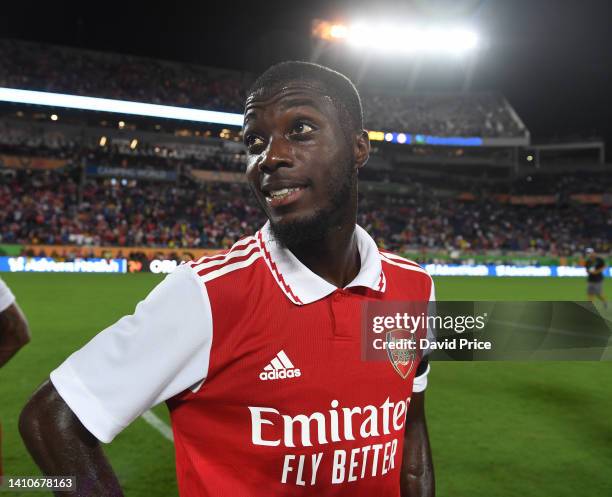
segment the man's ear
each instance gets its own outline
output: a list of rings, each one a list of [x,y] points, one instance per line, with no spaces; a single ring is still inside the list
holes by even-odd
[[[370,150],[370,144],[368,132],[364,130],[362,130],[355,140],[354,148],[355,166],[357,170],[365,166],[369,158]]]

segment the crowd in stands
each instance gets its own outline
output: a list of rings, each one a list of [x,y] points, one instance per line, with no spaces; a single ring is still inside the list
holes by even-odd
[[[139,57],[81,50],[44,44],[29,43],[15,40],[0,40],[0,56],[2,63],[0,74],[0,86],[84,95],[180,106],[207,108],[230,112],[243,112],[245,85],[242,81],[243,77],[238,72],[217,70],[195,65],[174,63]]]
[[[111,140],[102,148],[96,140],[86,141],[71,138],[59,131],[50,131],[51,127],[42,127],[37,131],[27,127],[19,128],[10,126],[7,121],[0,119],[0,154],[6,154],[67,159],[69,164],[127,168],[171,170],[186,174],[195,169],[236,172],[243,172],[245,168],[245,158],[243,153],[228,152],[204,146],[199,148],[193,145],[189,147],[180,144],[164,145],[141,143],[132,150],[129,139]],[[456,173],[444,173],[444,182],[430,169],[405,171],[398,168],[390,170],[377,170],[373,168],[365,168],[360,175],[361,180],[389,182],[412,185],[421,184],[433,190],[442,189],[477,193],[505,193],[515,195],[555,195],[559,201],[567,200],[567,196],[576,193],[599,193],[612,192],[612,174],[604,170],[589,172],[585,174],[556,174],[537,172],[522,175],[512,180],[498,176],[467,176]]]
[[[372,129],[388,131],[393,130],[411,133],[442,136],[483,137],[508,137],[525,136],[526,129],[513,112],[509,104],[501,95],[490,93],[472,94],[390,96],[365,94],[361,97],[368,126]]]
[[[14,175],[0,175],[0,243],[41,244],[65,244],[105,246],[190,247],[228,247],[244,234],[251,234],[263,224],[264,218],[245,185],[235,184],[200,184],[183,177],[177,184],[88,178],[80,187],[78,168],[70,172],[18,170]],[[382,198],[365,195],[361,200],[358,222],[384,247],[400,251],[423,247],[427,249],[458,249],[464,252],[480,253],[493,250],[570,255],[589,245],[608,253],[612,248],[612,219],[603,207],[594,205],[575,205],[558,208],[547,206],[512,206],[484,198],[473,201],[459,201],[455,198],[439,198],[423,187],[412,195]]]
[[[174,63],[125,55],[103,53],[11,40],[0,40],[0,57],[2,64],[0,75],[0,86],[75,94],[208,109],[239,113],[243,112],[245,96],[254,75],[233,71],[224,71],[195,65]],[[373,130],[394,131],[442,136],[510,137],[525,136],[527,131],[503,96],[488,93],[474,94],[395,96],[371,93],[367,89],[361,89],[366,127]]]
[[[581,193],[585,194],[594,193],[612,193],[612,173],[604,170],[602,171],[588,171],[581,174],[528,174],[512,182],[509,188],[502,185],[497,186],[497,190],[515,194],[534,194],[538,195],[545,194],[555,194],[561,197],[574,193]]]
[[[454,198],[435,198],[425,191],[420,195],[392,199],[386,203],[362,200],[358,222],[380,243],[394,250],[425,249],[456,249],[464,253],[484,253],[492,251],[517,251],[553,255],[571,255],[581,251],[585,246],[593,246],[603,253],[608,253],[612,248],[612,221],[607,210],[595,205],[574,205],[560,209],[554,206],[528,206],[501,204],[485,197],[474,201],[459,201]]]
[[[129,140],[109,140],[103,147],[95,140],[90,143],[45,128],[35,132],[26,127],[13,127],[0,119],[0,162],[3,154],[66,159],[66,166],[60,170],[0,169],[0,244],[56,245],[186,248],[223,248],[258,229],[265,220],[245,184],[198,183],[189,174],[192,169],[239,172],[244,170],[244,154],[226,151],[202,152],[190,147],[141,143],[132,148]],[[449,175],[408,173],[395,170],[376,171],[366,168],[362,180],[410,185],[410,194],[386,196],[367,193],[361,197],[358,221],[384,248],[400,251],[416,249],[455,250],[470,253],[517,251],[567,256],[591,245],[601,252],[612,251],[612,218],[606,205],[569,203],[567,194],[612,192],[612,177],[607,173],[550,175],[542,174],[524,175],[510,182],[494,178],[462,178]],[[240,112],[251,75],[121,55],[107,54],[0,39],[0,86],[62,92]],[[363,94],[366,123],[369,128],[446,136],[523,137],[527,131],[503,97],[494,94],[403,97]],[[82,174],[89,165],[136,169],[162,169],[176,171],[176,181],[159,182],[96,177]],[[497,201],[493,194],[555,194],[555,205],[511,205]],[[457,199],[458,192],[470,192],[470,198]],[[457,193],[441,195],[441,189]]]
[[[36,171],[18,170],[16,175],[0,175],[0,238],[1,243],[113,246],[188,247],[224,247],[230,245],[245,233],[253,233],[261,221],[260,211],[245,200],[244,186],[232,185],[225,188],[217,188],[213,185],[196,184],[185,179],[183,184],[172,185],[149,182],[121,181],[89,179],[80,187],[73,176],[52,171]]]
[[[193,169],[202,169],[216,171],[243,172],[245,167],[244,156],[219,153],[200,158],[188,157],[179,159],[165,156],[161,150],[151,155],[130,154],[111,146],[106,149],[99,147],[93,147],[87,149],[83,149],[80,154],[85,164],[89,165],[126,168],[172,170],[187,174]]]
[[[31,157],[46,157],[56,159],[67,159],[69,164],[146,169],[172,170],[187,173],[192,169],[239,172],[244,170],[244,155],[240,153],[230,153],[205,147],[187,147],[179,144],[169,145],[158,145],[143,143],[134,148],[130,148],[131,139],[109,140],[104,146],[100,146],[98,140],[91,140],[72,138],[59,131],[49,131],[49,127],[12,127],[8,121],[0,119],[0,154],[4,154]]]
[[[612,194],[612,173],[603,169],[581,173],[525,173],[508,177],[483,177],[479,175],[454,174],[444,171],[440,172],[432,168],[424,171],[413,170],[403,171],[398,169],[387,171],[368,170],[366,166],[360,173],[360,179],[373,182],[382,182],[426,187],[430,190],[460,192],[467,192],[476,197],[487,195],[504,194],[521,196],[530,195],[552,195],[555,199],[555,203],[561,203],[567,201],[569,196],[576,194]]]
[[[70,139],[60,132],[32,132],[32,129],[25,129],[12,126],[8,121],[0,120],[0,153],[31,156],[32,155],[62,159],[73,159],[81,147],[77,141]]]

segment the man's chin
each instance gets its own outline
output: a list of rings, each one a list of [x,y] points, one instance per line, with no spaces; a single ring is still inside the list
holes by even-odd
[[[330,230],[331,213],[321,210],[309,215],[284,217],[277,220],[270,220],[270,223],[274,237],[279,243],[288,248],[304,246],[321,241],[326,237]]]

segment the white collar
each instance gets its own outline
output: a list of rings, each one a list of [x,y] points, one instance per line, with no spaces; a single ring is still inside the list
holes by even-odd
[[[273,276],[281,289],[292,302],[298,305],[308,304],[321,299],[339,289],[313,272],[295,257],[290,250],[284,247],[274,238],[269,220],[256,234],[257,239],[265,261]],[[357,245],[361,261],[361,267],[357,276],[345,288],[361,286],[380,292],[385,292],[386,280],[382,268],[381,259],[377,245],[364,229],[356,225],[355,230]]]

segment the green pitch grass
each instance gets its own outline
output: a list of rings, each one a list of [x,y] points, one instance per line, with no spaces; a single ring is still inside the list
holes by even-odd
[[[427,396],[428,419],[436,473],[438,496],[475,497],[610,495],[612,488],[612,363],[444,363],[436,362],[432,368]],[[3,433],[2,447],[5,475],[37,475],[39,471],[28,455],[17,432],[18,413],[33,390],[48,377],[49,372],[99,331],[133,309],[135,305],[162,277],[151,275],[122,275],[6,274],[2,277],[12,288],[29,319],[33,335],[33,341],[0,372],[0,417]],[[171,497],[177,495],[172,444],[140,418],[105,448],[128,497]],[[584,281],[569,279],[526,279],[452,278],[436,278],[438,300],[582,300],[585,289]],[[162,405],[153,410],[161,419],[168,423],[166,408]],[[46,494],[23,492],[15,495],[36,497]]]

